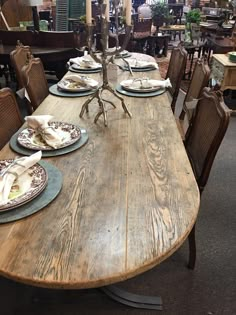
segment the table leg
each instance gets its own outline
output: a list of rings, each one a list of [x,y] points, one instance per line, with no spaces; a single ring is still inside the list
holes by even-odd
[[[168,43],[169,41],[166,37],[164,40],[164,48],[163,53],[165,57],[167,57],[168,47]]]
[[[114,285],[111,285],[100,288],[100,289],[111,298],[120,303],[126,305],[136,308],[145,309],[163,310],[162,309],[162,301],[161,297],[151,296],[138,295],[136,294],[130,293]]]

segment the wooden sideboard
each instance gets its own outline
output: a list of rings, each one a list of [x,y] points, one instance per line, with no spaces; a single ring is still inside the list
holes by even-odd
[[[220,90],[223,91],[228,89],[230,90],[236,90],[236,63],[230,62],[228,58],[227,54],[214,54],[212,60],[211,78],[214,79],[219,86]],[[235,105],[226,103],[226,104],[232,111],[231,115],[236,115],[236,109]],[[234,99],[236,102],[235,97],[234,95]],[[235,93],[235,91],[234,92],[231,93]]]
[[[220,89],[223,91],[227,89],[236,90],[236,63],[230,62],[227,55],[225,54],[214,54],[212,60],[212,72],[211,77],[220,84]]]

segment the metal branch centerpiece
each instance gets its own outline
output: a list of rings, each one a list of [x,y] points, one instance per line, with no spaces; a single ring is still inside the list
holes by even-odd
[[[116,33],[112,35],[116,40],[116,46],[110,50],[108,45],[109,33],[109,29],[110,23],[105,16],[106,5],[103,0],[100,0],[99,3],[101,11],[101,38],[102,52],[98,54],[93,51],[93,36],[94,24],[87,24],[87,32],[89,53],[92,58],[98,63],[102,65],[103,82],[102,84],[83,105],[80,113],[80,117],[82,117],[86,109],[87,113],[89,110],[88,106],[90,102],[94,99],[98,100],[99,107],[99,111],[95,117],[94,122],[96,123],[99,117],[103,114],[104,122],[105,127],[108,125],[107,118],[107,113],[105,103],[109,103],[115,108],[117,107],[110,101],[104,99],[102,95],[105,90],[109,91],[112,94],[120,100],[124,111],[126,113],[131,117],[133,117],[125,104],[124,99],[120,96],[117,93],[109,83],[108,78],[107,67],[109,63],[113,61],[114,57],[118,55],[125,49],[130,38],[131,29],[131,25],[126,25],[124,29],[126,34],[125,39],[121,48],[119,45],[119,35],[120,31],[118,29],[118,10],[119,0],[114,0],[113,5],[115,9],[115,15]]]

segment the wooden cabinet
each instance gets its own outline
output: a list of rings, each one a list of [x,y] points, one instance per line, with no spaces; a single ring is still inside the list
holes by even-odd
[[[6,19],[6,20],[10,27],[15,27],[19,26],[19,21],[32,21],[32,11],[31,7],[22,5],[18,0],[7,0],[2,7],[2,11]],[[1,18],[0,19],[0,28],[2,29],[6,29],[4,24]]]
[[[215,80],[216,82],[220,84],[222,92],[223,90],[229,89],[236,90],[236,63],[230,62],[227,55],[223,54],[214,54],[212,60],[212,69],[211,78]]]

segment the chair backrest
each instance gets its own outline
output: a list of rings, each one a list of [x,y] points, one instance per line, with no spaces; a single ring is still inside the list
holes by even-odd
[[[17,41],[17,45],[15,50],[10,53],[11,63],[15,71],[16,77],[18,84],[18,88],[23,88],[24,86],[22,75],[22,71],[21,71],[23,66],[26,65],[27,60],[27,56],[30,52],[31,54],[30,47],[28,46],[23,46],[23,44],[19,41]]]
[[[222,95],[218,92],[211,91],[209,88],[204,88],[202,96],[197,105],[195,114],[190,127],[186,136],[185,147],[189,157],[200,191],[202,192],[207,182],[214,159],[220,145],[227,129],[229,123],[230,111],[225,105],[223,101]]]
[[[39,31],[38,36],[38,46],[46,47],[63,48],[75,48],[77,45],[77,36],[76,32],[70,31],[61,32],[49,31]]]
[[[167,72],[166,77],[166,79],[169,78],[172,85],[172,87],[168,88],[169,91],[172,97],[172,101],[171,106],[174,113],[175,108],[175,104],[177,99],[180,87],[182,77],[183,77],[185,70],[187,58],[187,52],[182,45],[178,45],[177,47],[173,48],[171,55],[170,61]]]
[[[145,19],[143,20],[135,21],[133,29],[133,38],[144,38],[150,36],[151,34],[152,19]]]
[[[191,81],[185,97],[183,105],[183,109],[181,113],[180,118],[183,120],[186,112],[189,122],[191,119],[192,115],[192,111],[188,109],[188,105],[186,104],[194,99],[199,99],[200,96],[202,92],[203,88],[207,86],[210,76],[210,69],[208,65],[207,60],[204,58],[200,58],[202,59],[198,59],[195,65]]]
[[[15,97],[14,93],[8,88],[4,88],[0,90],[0,149],[8,142],[13,134],[22,126],[23,122]]]
[[[22,69],[22,75],[25,87],[29,96],[32,107],[34,111],[46,97],[49,93],[48,88],[48,84],[45,76],[44,69],[43,65],[40,59],[41,58],[33,58],[32,56],[28,56],[28,62]]]

